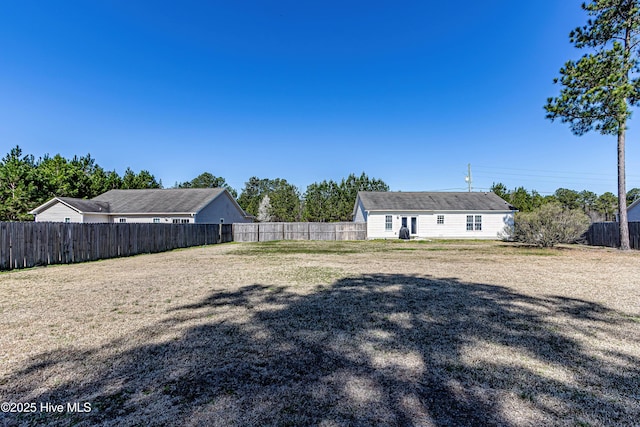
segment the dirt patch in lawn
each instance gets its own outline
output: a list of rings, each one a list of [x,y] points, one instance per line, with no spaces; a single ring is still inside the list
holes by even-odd
[[[410,425],[431,426],[454,425],[637,425],[640,415],[640,255],[608,249],[571,246],[542,250],[497,242],[280,242],[265,244],[229,244],[67,266],[56,266],[0,274],[0,402],[14,402],[14,412],[0,412],[0,424],[11,425],[324,425]],[[35,403],[35,412],[24,413],[25,404]],[[51,411],[49,405],[64,405],[61,413]]]

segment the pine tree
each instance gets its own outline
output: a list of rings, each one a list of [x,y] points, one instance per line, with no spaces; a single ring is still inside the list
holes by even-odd
[[[577,61],[568,61],[560,71],[561,77],[553,82],[562,84],[560,95],[554,98],[549,98],[545,107],[547,113],[546,117],[552,120],[558,119],[569,124],[574,135],[582,135],[594,129],[604,135],[617,135],[618,171],[618,208],[620,216],[620,248],[627,251],[630,247],[627,215],[625,172],[625,139],[628,119],[631,115],[631,107],[638,105],[640,98],[640,82],[636,73],[639,65],[638,44],[640,40],[640,0],[595,0],[581,6],[593,19],[588,20],[587,25],[578,28],[570,33],[570,40],[578,49],[585,49],[589,51]]]

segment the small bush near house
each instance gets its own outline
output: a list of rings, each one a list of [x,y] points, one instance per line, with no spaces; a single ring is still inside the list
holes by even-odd
[[[512,232],[512,239],[516,241],[543,247],[551,247],[559,243],[574,243],[588,228],[590,220],[581,210],[571,210],[565,209],[556,204],[547,204],[531,212],[525,213],[517,213],[515,217],[515,223]]]

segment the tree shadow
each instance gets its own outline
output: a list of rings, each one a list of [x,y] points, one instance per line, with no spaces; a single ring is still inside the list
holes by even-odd
[[[256,284],[225,292],[214,292],[202,301],[172,309],[165,321],[135,333],[145,344],[128,349],[127,337],[100,348],[82,351],[59,350],[35,356],[32,363],[0,383],[2,400],[28,402],[92,402],[91,413],[1,415],[4,425],[45,423],[64,425],[367,425],[465,426],[490,425],[636,425],[640,417],[640,359],[637,352],[628,351],[619,343],[638,342],[640,326],[637,321],[593,302],[554,296],[534,297],[514,292],[504,287],[460,281],[456,279],[377,274],[343,279],[305,295],[284,287]],[[42,380],[67,373],[73,377],[53,387],[42,388]],[[163,339],[165,332],[179,330],[178,339]]]

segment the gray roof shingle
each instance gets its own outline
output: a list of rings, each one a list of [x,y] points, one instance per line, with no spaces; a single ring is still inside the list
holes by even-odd
[[[401,210],[416,211],[469,211],[492,210],[504,211],[515,210],[514,207],[492,192],[376,192],[360,191],[358,195],[366,211],[386,210],[397,211]]]
[[[222,188],[207,188],[205,189],[149,189],[111,190],[92,199],[93,202],[104,202],[108,203],[111,213],[197,213],[225,190]]]
[[[57,197],[57,199],[83,213],[92,212],[109,213],[109,204],[104,202],[82,199],[66,197]]]

